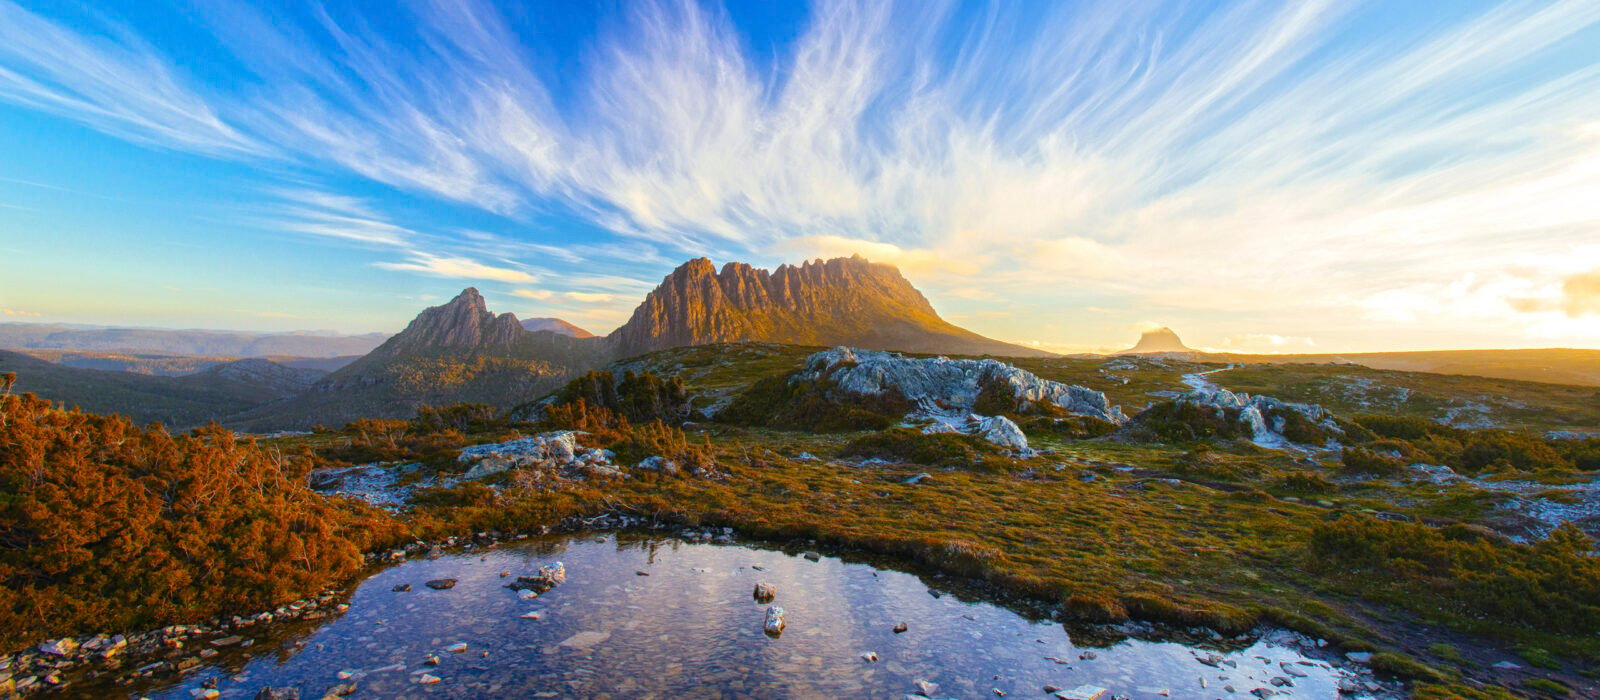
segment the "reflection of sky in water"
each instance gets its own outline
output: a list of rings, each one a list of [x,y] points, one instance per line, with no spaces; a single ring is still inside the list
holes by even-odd
[[[313,699],[337,683],[340,670],[358,672],[359,697],[713,697],[790,698],[900,697],[920,678],[940,684],[940,696],[993,699],[992,687],[1020,697],[1040,697],[1045,684],[1068,688],[1090,683],[1133,698],[1154,698],[1164,688],[1175,698],[1228,697],[1227,684],[1243,699],[1275,677],[1291,678],[1294,687],[1274,688],[1298,697],[1334,698],[1339,671],[1287,648],[1261,643],[1226,655],[1238,668],[1205,666],[1183,644],[1131,641],[1092,651],[1096,658],[1083,659],[1060,625],[1031,622],[1001,607],[934,597],[916,576],[828,558],[815,562],[773,551],[666,540],[616,542],[591,536],[561,544],[529,543],[406,563],[371,576],[353,593],[349,612],[310,633],[302,650],[255,648],[256,657],[234,675],[209,668],[156,696],[184,698],[205,678],[219,676],[223,697],[251,698],[264,685],[296,687]],[[503,585],[556,559],[566,562],[568,581],[533,601],[523,601]],[[751,590],[759,580],[775,583],[789,626],[778,640],[762,634],[765,606],[752,601]],[[433,591],[422,584],[434,578],[459,578],[452,590]],[[444,679],[426,687],[415,682],[424,671]],[[465,654],[442,651],[457,641],[469,645]],[[540,621],[518,617],[532,609],[545,613]],[[424,665],[430,651],[443,658],[437,667]],[[1285,661],[1306,677],[1293,677],[1279,667]],[[900,620],[910,624],[904,635],[891,631]],[[881,656],[876,664],[861,660],[868,650]],[[396,584],[411,584],[412,592],[392,592]]]

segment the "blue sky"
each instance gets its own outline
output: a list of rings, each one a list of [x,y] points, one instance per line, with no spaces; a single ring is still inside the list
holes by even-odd
[[[950,320],[995,337],[1067,351],[1124,346],[1146,325],[1171,325],[1195,346],[1272,352],[1600,345],[1600,4],[1592,2],[794,3],[549,3],[405,2],[377,14],[367,2],[231,3],[179,0],[111,4],[0,1],[0,260],[0,319],[215,328],[397,330],[420,308],[477,285],[495,310],[564,318],[605,333],[675,264],[697,255],[767,265],[855,253],[898,265]]]

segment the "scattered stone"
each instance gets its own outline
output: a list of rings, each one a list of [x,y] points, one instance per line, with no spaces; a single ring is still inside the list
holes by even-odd
[[[418,684],[429,685],[438,683],[443,680],[439,677],[430,674],[424,673],[418,677]]]
[[[430,653],[424,657],[424,663],[431,666],[437,666],[441,663],[441,659],[439,656]]]
[[[1371,661],[1373,654],[1370,652],[1347,652],[1345,657],[1349,660],[1356,663],[1367,664]]]
[[[300,700],[300,691],[296,688],[275,688],[267,686],[261,688],[254,697],[254,700]]]
[[[879,656],[876,652],[868,651],[860,655],[863,661],[871,663],[879,661]]]
[[[928,473],[919,473],[902,481],[903,484],[917,484],[924,480],[932,477],[932,475]]]
[[[635,575],[642,577],[646,577],[651,576],[649,572],[642,570],[636,570]]]
[[[217,647],[225,647],[238,645],[245,640],[237,635],[230,635],[225,637],[219,638],[211,641],[210,644]]]
[[[543,613],[538,611],[531,611],[518,616],[522,619],[535,620],[541,620],[543,617]]]
[[[518,591],[518,596],[520,600],[527,601],[537,598],[539,594],[535,591],[531,589],[522,589]]]
[[[760,582],[755,585],[753,593],[754,599],[760,603],[769,603],[774,600],[777,594],[777,589],[775,585],[767,582]]]
[[[338,684],[328,689],[326,695],[342,697],[348,696],[354,694],[357,689],[357,684],[353,681]]]
[[[457,579],[449,578],[426,581],[425,585],[431,589],[440,590],[447,590],[452,588],[457,584]]]
[[[926,697],[934,697],[940,687],[939,684],[924,680],[919,679],[915,681],[914,686],[916,689],[916,694]]]
[[[807,551],[802,553],[802,557],[810,561],[815,562],[820,561],[821,556],[819,553],[811,551]]]
[[[220,692],[214,688],[197,688],[191,691],[191,696],[197,700],[217,700],[220,696]]]
[[[78,642],[74,639],[69,637],[44,642],[38,646],[38,651],[45,654],[53,656],[62,657],[70,656],[77,652],[79,648]]]
[[[463,653],[468,650],[468,645],[464,642],[457,642],[446,647],[445,650],[450,653]]]
[[[903,622],[899,622],[894,626],[893,631],[896,634],[900,634],[905,632],[909,629],[907,623]]]
[[[1521,669],[1522,665],[1509,661],[1499,661],[1492,665],[1493,668],[1505,670],[1512,670]]]

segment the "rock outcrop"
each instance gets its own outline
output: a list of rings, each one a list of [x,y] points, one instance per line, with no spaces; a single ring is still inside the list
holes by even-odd
[[[678,267],[637,307],[629,321],[608,337],[619,358],[672,347],[743,341],[753,341],[808,345],[839,345],[929,353],[1041,356],[1049,353],[989,339],[943,321],[925,298],[891,265],[872,263],[858,256],[782,266],[771,272],[741,263],[726,263],[719,272],[707,258],[694,259]]]
[[[1120,407],[1113,406],[1103,393],[1083,387],[1047,380],[1007,363],[989,359],[910,358],[893,353],[838,347],[810,355],[804,368],[794,379],[800,381],[831,380],[839,391],[874,396],[890,389],[897,391],[917,407],[917,413],[930,416],[966,416],[971,413],[984,386],[993,383],[1006,387],[1018,401],[1052,405],[1068,412],[1120,424],[1127,420]]]

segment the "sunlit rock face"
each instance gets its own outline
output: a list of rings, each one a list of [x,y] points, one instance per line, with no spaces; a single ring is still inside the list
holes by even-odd
[[[917,406],[917,413],[929,416],[970,415],[983,386],[999,381],[1011,389],[1013,396],[1020,401],[1056,406],[1069,412],[1120,424],[1128,419],[1119,407],[1111,405],[1105,394],[1088,388],[1044,379],[1010,364],[991,359],[908,358],[894,353],[839,347],[811,355],[796,381],[827,379],[833,381],[838,390],[850,393],[875,395],[891,389],[898,391]]]
[[[943,320],[927,300],[894,266],[871,262],[858,256],[782,266],[770,271],[731,261],[718,270],[708,258],[690,260],[673,271],[634,311],[628,322],[607,337],[619,358],[668,348],[743,341],[773,342],[804,345],[845,345],[915,352],[1015,356],[1044,356],[1050,353],[986,338]]]

